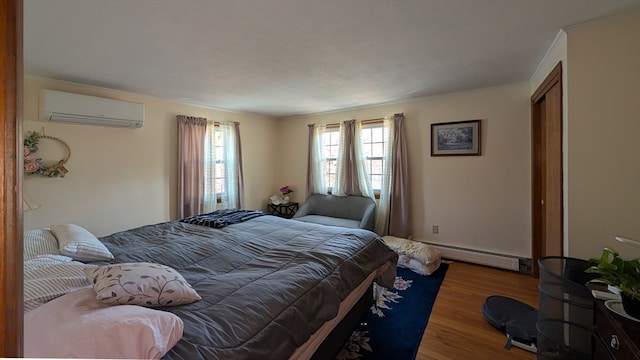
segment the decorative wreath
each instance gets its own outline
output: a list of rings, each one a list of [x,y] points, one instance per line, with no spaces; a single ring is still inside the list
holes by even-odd
[[[58,138],[50,136],[42,135],[34,131],[28,133],[23,142],[24,169],[26,174],[37,174],[50,177],[61,177],[63,178],[68,171],[63,165],[69,160],[71,152],[69,147],[65,142]],[[42,159],[37,157],[35,153],[38,151],[38,144],[41,139],[48,139],[56,141],[63,145],[66,150],[66,156],[55,164],[50,166],[47,166],[42,163]]]

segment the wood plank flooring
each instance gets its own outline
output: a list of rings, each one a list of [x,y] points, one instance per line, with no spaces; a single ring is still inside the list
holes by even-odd
[[[503,349],[506,339],[504,334],[493,327],[482,317],[481,306],[489,295],[501,295],[514,298],[538,308],[538,279],[529,276],[510,271],[453,261],[450,265],[438,295],[417,355],[417,360],[437,360],[454,359],[458,360],[475,359],[508,360],[517,359],[530,360],[535,359],[535,354],[515,347],[510,350]]]

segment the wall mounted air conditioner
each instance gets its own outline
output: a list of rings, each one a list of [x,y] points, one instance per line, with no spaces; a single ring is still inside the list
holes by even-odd
[[[41,121],[95,125],[118,127],[141,128],[144,120],[144,104],[98,97],[51,90],[42,90],[40,98],[40,117]]]

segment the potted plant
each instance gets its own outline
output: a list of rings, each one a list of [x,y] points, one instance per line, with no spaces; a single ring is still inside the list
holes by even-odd
[[[640,320],[640,259],[625,260],[621,258],[617,252],[609,248],[604,248],[599,259],[595,258],[589,260],[595,264],[584,270],[588,273],[597,274],[599,277],[594,280],[619,288],[623,306],[626,313],[635,318]]]

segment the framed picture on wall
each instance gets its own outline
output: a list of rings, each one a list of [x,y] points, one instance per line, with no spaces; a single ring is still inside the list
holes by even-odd
[[[470,120],[466,121],[461,121],[431,124],[431,156],[449,156],[480,155],[480,140],[481,120]]]

